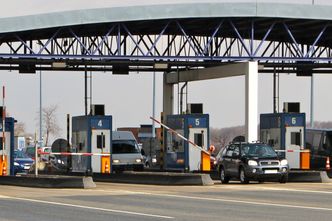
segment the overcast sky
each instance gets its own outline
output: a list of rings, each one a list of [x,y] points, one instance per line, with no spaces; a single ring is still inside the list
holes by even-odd
[[[97,72],[93,74],[93,103],[106,105],[106,113],[112,115],[114,120],[113,127],[126,127],[131,126],[135,127],[141,124],[150,124],[149,117],[152,111],[152,73],[131,74],[127,76],[120,76]],[[204,103],[204,112],[210,114],[210,125],[217,128],[244,125],[244,77],[234,77],[225,79],[203,81],[189,83],[189,103]],[[65,135],[66,113],[76,116],[84,114],[84,74],[76,72],[43,72],[43,106],[59,105],[58,120],[63,130],[61,134]],[[27,131],[32,132],[38,131],[36,119],[39,108],[39,74],[33,75],[20,75],[15,71],[0,71],[1,79],[1,85],[5,85],[7,90],[7,109],[17,120],[26,123]],[[120,6],[134,4],[146,4],[155,3],[155,0],[143,1],[126,0],[122,1],[92,0],[13,0],[3,2],[0,11],[1,17],[42,13],[53,11],[69,10],[108,6]],[[310,98],[310,78],[298,78],[293,75],[283,74],[280,78],[280,102],[289,101],[301,101],[301,110],[308,113],[307,118],[309,122]],[[331,99],[329,98],[332,76],[328,75],[315,75],[315,121],[332,121],[332,110]],[[259,113],[271,112],[273,107],[272,92],[272,74],[259,74]],[[157,72],[157,118],[162,110],[162,74]],[[192,0],[164,1],[165,2],[203,2]],[[288,1],[283,2],[300,2],[311,3],[312,1]],[[329,1],[314,1],[322,4],[329,3]]]

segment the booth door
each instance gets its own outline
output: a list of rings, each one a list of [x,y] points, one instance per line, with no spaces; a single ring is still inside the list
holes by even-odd
[[[290,168],[293,169],[300,169],[300,152],[302,145],[303,147],[304,136],[303,131],[303,127],[286,127],[285,146],[286,153],[285,154],[287,160],[288,160]],[[293,152],[287,152],[289,151],[295,151]]]
[[[111,141],[110,134],[110,130],[92,130],[91,145],[91,153],[110,153],[110,139]],[[102,159],[103,157],[99,155],[93,155],[91,158],[91,163],[92,171],[95,173],[101,173],[103,170]],[[108,164],[109,169],[110,168],[111,164]],[[108,162],[110,162],[110,157],[107,158],[109,158]]]
[[[190,128],[189,131],[189,140],[201,147],[205,150],[207,150],[208,139],[207,136],[207,130],[205,127],[204,129],[200,128]],[[188,149],[189,155],[189,170],[192,171],[199,171],[201,168],[201,150],[189,143],[189,151]]]

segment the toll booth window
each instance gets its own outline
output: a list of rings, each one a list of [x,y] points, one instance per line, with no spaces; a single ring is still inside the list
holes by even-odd
[[[294,145],[301,146],[301,133],[299,132],[292,132],[291,135],[291,144]]]
[[[172,135],[171,138],[171,142],[169,147],[168,145],[168,150],[171,152],[184,152],[184,141],[179,137],[175,135]],[[182,135],[183,135],[183,131],[182,130],[178,130],[175,132],[177,132]]]
[[[203,134],[201,133],[195,133],[194,136],[194,143],[201,147],[205,146],[204,145],[204,141]]]
[[[105,135],[97,135],[97,148],[100,149],[105,148]]]
[[[3,150],[3,139],[4,138],[0,137],[0,150]]]

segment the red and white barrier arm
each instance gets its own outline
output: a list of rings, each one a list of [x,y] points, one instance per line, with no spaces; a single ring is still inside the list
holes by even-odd
[[[310,150],[306,150],[308,149],[304,150],[274,150],[277,152],[294,152],[298,153],[305,152],[310,152]]]
[[[150,117],[150,119],[161,125],[163,127],[170,131],[172,133],[173,133],[182,139],[186,141],[194,146],[200,150],[204,152],[209,155],[211,154],[209,152],[205,150],[201,147],[196,144],[183,136],[177,132],[166,125],[164,124],[152,117]]]
[[[108,153],[79,153],[63,152],[41,152],[38,154],[43,155],[53,155],[70,156],[109,156],[112,154]]]

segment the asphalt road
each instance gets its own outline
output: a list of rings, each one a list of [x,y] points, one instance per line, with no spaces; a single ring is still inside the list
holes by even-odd
[[[217,184],[213,186],[201,187],[135,185],[102,183],[97,183],[97,188],[84,190],[76,189],[49,189],[27,188],[8,186],[0,186],[0,220],[7,220],[12,221],[21,220],[28,221],[79,220],[83,221],[88,220],[190,220],[291,220],[313,220],[318,221],[331,220],[332,212],[332,184],[308,184],[290,183],[286,184],[272,183],[242,185],[237,183],[225,185]]]

